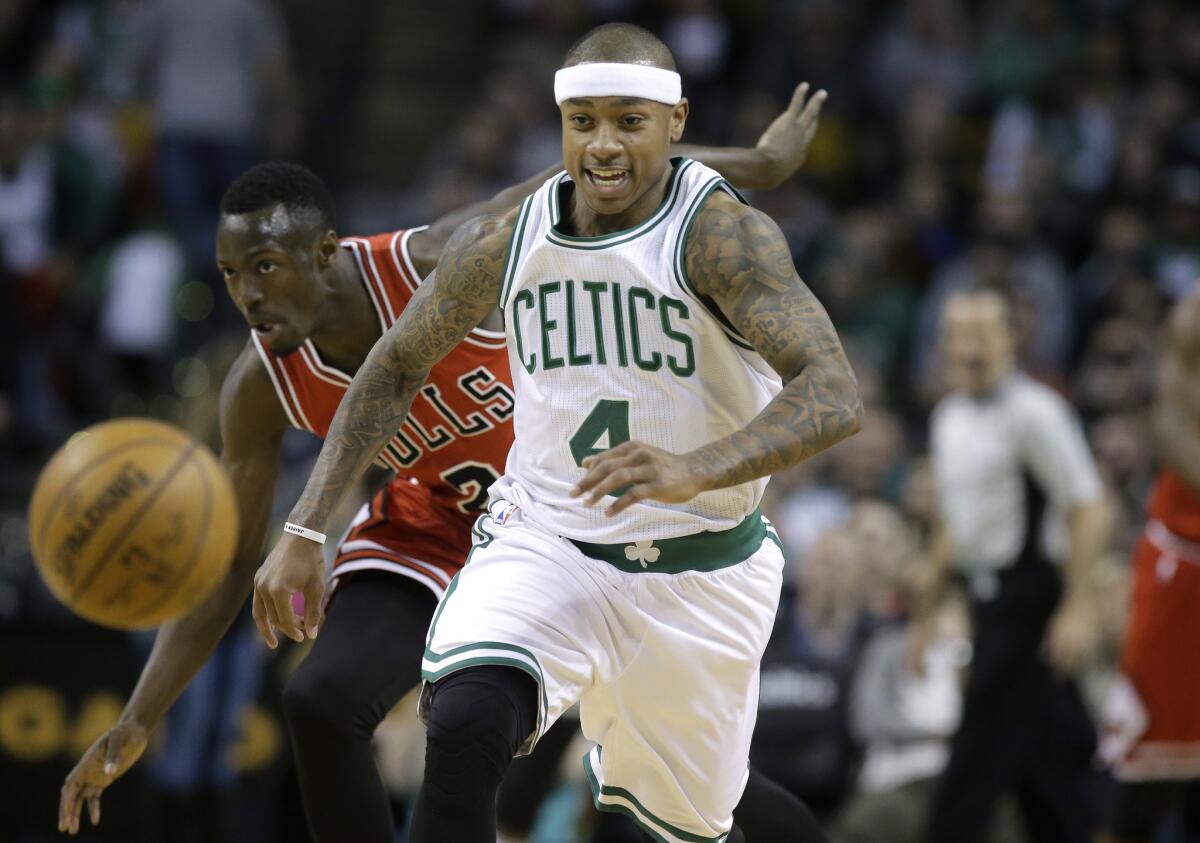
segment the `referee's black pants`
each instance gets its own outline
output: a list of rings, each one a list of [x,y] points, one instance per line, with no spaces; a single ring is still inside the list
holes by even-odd
[[[1058,570],[1043,561],[1026,557],[996,576],[992,595],[972,596],[971,611],[974,628],[973,657],[959,730],[952,740],[950,760],[937,789],[928,822],[927,843],[982,843],[987,840],[994,808],[1000,795],[1011,792],[1017,799],[1031,843],[1090,843],[1093,825],[1089,795],[1090,765],[1096,737],[1074,682],[1055,675],[1039,653],[1048,624],[1063,591]]]

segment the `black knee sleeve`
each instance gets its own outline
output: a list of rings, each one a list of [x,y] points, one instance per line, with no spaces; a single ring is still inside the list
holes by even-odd
[[[466,805],[477,805],[489,811],[494,810],[495,791],[511,760],[536,726],[537,710],[537,684],[526,674],[514,668],[486,666],[459,671],[442,680],[434,687],[428,713],[424,796],[433,810],[463,811]]]

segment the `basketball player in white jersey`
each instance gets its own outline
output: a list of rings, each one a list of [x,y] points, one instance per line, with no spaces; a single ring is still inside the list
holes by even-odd
[[[783,236],[768,217],[745,206],[717,173],[693,161],[668,158],[669,143],[681,136],[688,111],[669,50],[644,29],[618,23],[594,30],[572,48],[554,86],[562,114],[566,173],[552,178],[513,212],[472,220],[451,237],[435,272],[368,356],[339,408],[309,483],[289,519],[296,529],[283,537],[257,574],[254,611],[261,628],[297,634],[289,593],[322,565],[320,547],[304,535],[321,530],[343,496],[400,424],[429,370],[498,305],[503,310],[516,395],[515,442],[487,512],[476,524],[474,549],[433,616],[424,657],[422,711],[428,722],[425,777],[413,820],[413,841],[493,841],[495,788],[513,755],[527,752],[557,717],[579,700],[583,732],[597,744],[584,761],[597,807],[630,815],[648,839],[673,843],[742,839],[731,817],[745,784],[749,744],[755,718],[759,662],[775,616],[784,561],[777,534],[757,509],[767,479],[857,431],[863,414],[855,380],[826,312],[796,274]]]

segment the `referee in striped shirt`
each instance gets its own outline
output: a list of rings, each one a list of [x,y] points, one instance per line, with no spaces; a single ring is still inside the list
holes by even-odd
[[[935,407],[931,427],[931,454],[941,522],[934,555],[943,574],[922,602],[926,611],[935,605],[949,579],[961,580],[969,596],[973,626],[973,655],[959,730],[952,740],[950,760],[933,802],[928,822],[927,843],[966,843],[987,840],[993,810],[1000,795],[1015,795],[1031,843],[1089,843],[1093,827],[1087,787],[1095,735],[1072,676],[1094,645],[1097,624],[1089,594],[1090,568],[1107,547],[1112,516],[1078,417],[1064,398],[1016,370],[1008,307],[999,293],[983,290],[955,294],[945,302],[940,337],[952,391]]]

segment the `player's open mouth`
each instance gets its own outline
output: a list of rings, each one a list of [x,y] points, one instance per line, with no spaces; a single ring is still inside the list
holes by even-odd
[[[260,322],[253,325],[254,330],[261,335],[267,335],[273,332],[277,325],[277,323],[271,322]]]
[[[591,185],[599,192],[603,193],[616,192],[625,186],[629,179],[629,172],[621,168],[585,168],[585,175]]]

